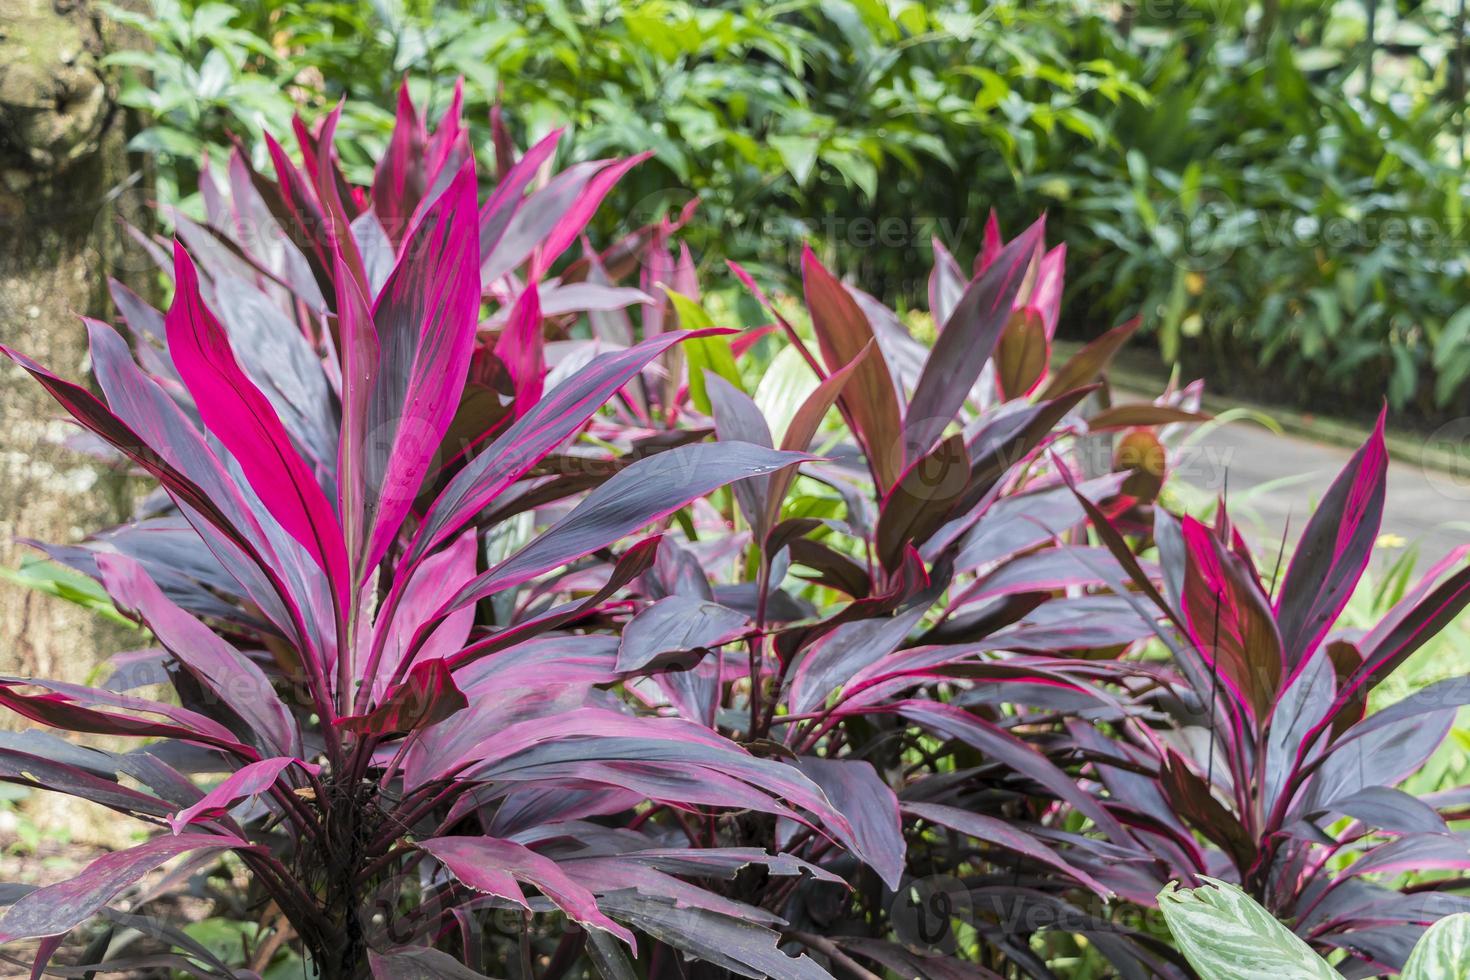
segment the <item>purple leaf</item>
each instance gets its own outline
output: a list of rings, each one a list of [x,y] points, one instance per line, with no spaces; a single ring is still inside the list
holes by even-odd
[[[905,414],[903,437],[911,454],[918,456],[928,452],[965,403],[1009,318],[1044,235],[1044,219],[1009,243],[989,269],[972,281],[945,324],[917,384]]]
[[[379,704],[368,714],[340,718],[336,724],[359,735],[384,735],[409,732],[438,723],[467,708],[470,703],[456,684],[447,661],[435,659],[420,661],[413,666],[406,679],[387,693]]]
[[[743,634],[748,621],[745,614],[713,602],[689,596],[673,595],[659,600],[639,612],[623,629],[616,666],[617,671],[628,672],[644,670],[651,665],[662,666],[666,660],[695,651],[703,652],[733,640]]]
[[[971,462],[962,433],[954,433],[908,467],[882,500],[876,531],[877,552],[882,565],[890,571],[898,568],[908,547],[922,545],[945,525],[969,478]]]
[[[605,931],[621,939],[630,946],[636,946],[633,934],[604,915],[600,910],[592,893],[572,879],[552,860],[514,842],[491,837],[439,837],[420,842],[418,846],[445,866],[456,879],[469,888],[506,898],[525,906],[524,898],[514,882],[519,881],[537,888],[572,919],[587,928]]]
[[[31,892],[15,903],[0,922],[0,944],[24,939],[61,935],[85,921],[118,894],[172,858],[191,851],[248,847],[245,841],[230,835],[161,836],[128,850],[107,854],[95,860],[76,877]]]
[[[773,446],[771,433],[764,417],[752,399],[714,371],[705,371],[705,385],[713,410],[718,438],[723,441],[743,442],[766,447]],[[763,540],[767,530],[768,490],[771,477],[759,477],[739,482],[734,489],[736,499],[757,540]]]
[[[869,762],[859,759],[828,759],[803,755],[796,760],[797,767],[822,789],[836,810],[844,815],[852,826],[851,847],[855,855],[873,868],[890,890],[897,890],[905,869],[905,843],[901,826],[898,799]]]
[[[275,783],[285,769],[292,765],[299,765],[310,770],[316,769],[293,757],[278,757],[251,763],[239,769],[194,804],[169,818],[168,823],[176,837],[189,825],[199,820],[212,820],[222,817],[241,800],[267,792]]]
[[[260,738],[267,750],[278,754],[301,755],[300,736],[290,712],[259,667],[198,620],[171,602],[137,562],[120,555],[99,554],[96,559],[109,594],[122,606],[136,611],[158,640],[185,666],[198,682],[214,694]]]
[[[831,975],[807,956],[792,957],[780,948],[782,936],[758,923],[708,910],[679,906],[669,900],[645,897],[635,892],[624,891],[604,897],[603,903],[609,911],[643,933],[736,975],[761,980],[832,980]]]
[[[960,540],[955,566],[957,571],[966,571],[1021,552],[1056,538],[1085,519],[1086,513],[1068,486],[1060,483],[1052,487],[1003,497],[986,510],[984,515]],[[1078,485],[1076,491],[1095,503],[1117,494],[1127,474],[1114,473]]]
[[[110,779],[57,758],[60,752],[50,751],[43,755],[20,751],[5,744],[6,738],[0,735],[0,779],[62,793],[102,805],[121,813],[165,818],[176,809],[167,802],[121,785],[115,778],[115,771]],[[38,751],[51,750],[52,746],[36,745]],[[62,751],[76,748],[63,741]],[[45,733],[33,730],[25,735],[40,735]]]
[[[1002,847],[1040,862],[1061,871],[1106,900],[1111,894],[1111,890],[1084,871],[1070,864],[1040,839],[1017,828],[1010,823],[984,814],[946,805],[912,802],[904,802],[901,807],[907,815],[958,831],[977,840]]]
[[[374,980],[489,980],[485,976],[466,967],[449,954],[427,946],[404,946],[381,951],[369,950],[368,959]]]
[[[908,699],[895,705],[895,709],[904,717],[929,729],[939,736],[958,739],[1041,785],[1059,799],[1067,802],[1096,823],[1101,831],[1116,843],[1126,844],[1131,838],[1114,817],[1082,787],[1035,748],[995,725],[952,705]]]
[[[922,602],[912,608],[889,619],[876,618],[844,623],[806,647],[792,674],[787,708],[793,714],[803,714],[812,711],[861,671],[891,653],[899,647],[928,609]]]
[[[740,442],[690,444],[637,461],[595,489],[571,512],[506,561],[478,577],[453,600],[448,611],[509,588],[615,542],[668,515],[717,488],[747,477],[764,475],[812,458],[804,454],[781,452]]]
[[[397,673],[403,656],[408,653],[417,633],[430,622],[436,612],[476,575],[477,535],[470,530],[463,533],[448,546],[431,555],[414,569],[391,620],[380,619],[375,628],[387,634],[378,638],[384,649],[374,677],[367,679],[371,684],[371,697],[382,697],[387,679]],[[452,656],[464,646],[473,625],[474,608],[466,607],[443,618],[416,652],[417,660],[430,660]]]
[[[937,329],[947,322],[965,292],[967,280],[958,263],[938,238],[931,238],[934,261],[928,282],[929,312]]]
[[[1335,799],[1325,805],[1325,811],[1347,815],[1372,828],[1399,833],[1419,832],[1449,833],[1444,820],[1432,807],[1412,795],[1388,786],[1368,786],[1341,798]]]

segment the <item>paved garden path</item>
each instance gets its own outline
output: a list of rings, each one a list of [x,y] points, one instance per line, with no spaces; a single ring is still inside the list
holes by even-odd
[[[1297,538],[1309,514],[1353,451],[1290,434],[1279,435],[1254,422],[1240,421],[1215,427],[1176,460],[1182,476],[1193,486],[1214,495],[1228,481],[1230,507],[1242,527],[1254,531],[1252,545],[1265,552],[1263,540],[1278,541],[1289,518],[1292,538]],[[1419,567],[1425,568],[1457,546],[1470,542],[1470,474],[1454,475],[1407,460],[1389,460],[1387,501],[1382,532],[1419,546]],[[1389,538],[1373,563],[1378,568],[1398,555]]]

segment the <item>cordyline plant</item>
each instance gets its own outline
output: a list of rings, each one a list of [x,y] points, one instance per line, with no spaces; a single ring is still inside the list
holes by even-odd
[[[1154,534],[1161,557],[1163,588],[1133,559],[1117,528],[1085,501],[1101,537],[1130,575],[1110,583],[1154,618],[1170,660],[1136,665],[1148,673],[1132,691],[1131,703],[1146,710],[1103,732],[1079,719],[1068,720],[1059,744],[1094,761],[1095,790],[1135,832],[1158,884],[1208,874],[1234,882],[1323,952],[1345,951],[1339,970],[1347,976],[1374,976],[1401,968],[1425,926],[1446,914],[1470,910],[1462,877],[1425,877],[1470,866],[1470,850],[1448,823],[1466,817],[1464,789],[1416,799],[1395,787],[1425,763],[1451,730],[1458,708],[1470,702],[1470,681],[1461,676],[1438,682],[1372,714],[1366,713],[1369,697],[1401,664],[1454,619],[1470,600],[1470,573],[1460,549],[1431,569],[1378,624],[1363,632],[1333,628],[1364,571],[1378,533],[1384,505],[1387,456],[1381,418],[1377,429],[1336,479],[1313,514],[1283,575],[1260,567],[1220,504],[1214,526],[1157,511]]]
[[[742,333],[714,328],[676,233],[687,212],[593,250],[584,226],[631,161],[587,161],[551,174],[556,133],[520,154],[496,119],[494,182],[483,201],[456,100],[431,135],[406,96],[371,189],[348,184],[333,154],[336,113],[297,134],[300,166],[271,141],[272,179],[234,153],[223,184],[205,174],[203,225],[176,215],[177,243],[141,239],[176,286],[166,316],[114,283],[131,344],[105,323],[87,322],[99,397],[7,349],[85,427],[161,484],[131,522],[45,553],[89,577],[155,637],[157,648],[119,656],[102,687],[3,677],[0,704],[42,726],[139,740],[125,753],[82,747],[39,730],[0,737],[0,779],[86,798],[157,826],[157,835],[54,886],[9,895],[0,941],[37,940],[37,976],[72,929],[99,915],[109,923],[70,971],[178,970],[197,976],[259,976],[283,943],[301,948],[319,977],[776,977],[1056,977],[1059,963],[1130,977],[1189,975],[1163,929],[1119,924],[1115,909],[1152,906],[1164,883],[1208,872],[1237,880],[1313,940],[1421,927],[1456,906],[1448,893],[1400,895],[1362,876],[1404,867],[1392,847],[1443,847],[1460,794],[1419,805],[1413,836],[1381,822],[1387,788],[1439,742],[1447,720],[1410,732],[1403,707],[1362,718],[1365,692],[1463,606],[1463,572],[1436,589],[1445,566],[1365,638],[1328,633],[1366,561],[1382,506],[1382,439],[1366,448],[1314,517],[1273,605],[1238,534],[1172,518],[1157,505],[1171,435],[1200,417],[1195,385],[1146,404],[1112,405],[1104,372],[1136,324],[1116,328],[1061,364],[1052,363],[1065,251],[1045,249],[1042,222],[1006,243],[992,220],[971,274],[938,245],[928,298],[939,338],[930,350],[887,308],[803,254],[804,317],[785,317],[737,266],[774,324]],[[136,909],[221,859],[251,879],[241,909],[262,924],[240,966],[169,925],[107,906],[126,895]],[[741,362],[766,335],[795,352],[808,382],[783,413],[763,412],[744,386]],[[155,941],[142,956],[108,953],[113,928],[144,930]],[[1348,762],[1396,751],[1349,789]],[[1363,850],[1361,874],[1317,874]],[[1312,703],[1313,721],[1289,723],[1287,703]],[[1302,900],[1333,912],[1314,933]]]
[[[25,677],[0,679],[0,704],[52,729],[148,740],[130,753],[83,749],[36,731],[4,739],[0,778],[79,796],[159,826],[147,843],[97,860],[74,879],[18,897],[0,923],[0,942],[39,937],[38,976],[68,932],[171,858],[232,852],[326,977],[468,975],[482,962],[475,917],[497,906],[560,911],[572,923],[542,976],[562,974],[581,949],[616,972],[639,931],[699,955],[709,948],[749,975],[818,976],[820,967],[777,950],[773,917],[740,907],[686,879],[719,879],[753,863],[780,875],[815,873],[789,857],[722,847],[688,854],[651,830],[637,835],[577,820],[632,811],[649,800],[691,811],[768,811],[853,846],[851,825],[800,769],[753,754],[700,726],[631,712],[603,687],[618,681],[614,638],[567,634],[653,564],[659,539],[635,533],[729,482],[779,472],[809,457],[738,443],[632,447],[611,465],[575,440],[601,406],[687,333],[669,332],[547,371],[543,320],[627,299],[627,291],[547,274],[629,162],[577,164],[526,195],[556,145],[555,133],[516,161],[504,149],[498,182],[484,203],[457,108],[428,137],[407,97],[371,191],[345,185],[333,155],[334,112],[315,135],[300,127],[301,168],[273,142],[274,181],[252,172],[241,153],[230,160],[231,197],[206,184],[207,227],[179,220],[180,241],[156,256],[176,285],[166,317],[118,287],[135,350],[105,323],[87,322],[99,397],[6,348],[81,424],[159,482],[167,501],[151,501],[141,519],[51,555],[97,577],[116,604],[149,628],[161,649],[134,657],[101,689]],[[197,975],[244,975],[174,935],[177,953],[161,962]],[[516,535],[521,515],[592,487],[536,536]],[[638,232],[596,259],[601,270],[626,263]],[[158,679],[172,684],[174,699],[148,700],[131,689]],[[659,929],[675,909],[701,915],[697,929]],[[485,298],[506,311],[499,329],[480,329]],[[535,592],[519,606],[503,602],[534,580]],[[151,965],[106,962],[102,971]]]
[[[1083,594],[1124,574],[1107,549],[1085,543],[1083,500],[1141,528],[1163,478],[1164,445],[1148,426],[1197,422],[1196,391],[1171,393],[1155,404],[1107,407],[1096,380],[1137,323],[1121,326],[1056,368],[1049,353],[1061,294],[1062,248],[1042,254],[1043,223],[1005,244],[992,220],[972,278],[939,246],[929,295],[939,341],[929,351],[877,299],[839,283],[809,251],[803,258],[804,294],[817,350],[774,308],[771,312],[818,382],[776,434],[741,385],[717,336],[695,341],[709,365],[703,388],[719,438],[792,451],[811,450],[829,407],[840,409],[846,439],[832,460],[734,485],[731,508],[691,541],[666,540],[648,580],[651,601],[623,628],[618,665],[627,670],[681,660],[689,669],[642,678],[630,688],[647,705],[741,739],[802,769],[852,821],[858,845],[845,854],[816,832],[778,816],[750,815],[733,826],[695,826],[694,839],[784,850],[846,879],[846,889],[825,879],[738,879],[737,898],[782,913],[795,927],[788,935],[849,975],[872,976],[866,964],[907,976],[996,976],[988,967],[1052,976],[1030,939],[1076,894],[1150,902],[1158,886],[1113,860],[1137,841],[1078,780],[1080,767],[1051,760],[1027,734],[1065,717],[1121,720],[1131,709],[1096,681],[1107,673],[1083,657],[1114,655],[1152,631],[1123,596]],[[1125,974],[1178,971],[1183,961],[1155,937],[1079,916],[1059,930],[1085,937]],[[675,296],[685,326],[704,323],[697,308]],[[748,533],[734,540],[723,532],[737,511]],[[1123,434],[1115,459],[1105,445],[1119,429]]]

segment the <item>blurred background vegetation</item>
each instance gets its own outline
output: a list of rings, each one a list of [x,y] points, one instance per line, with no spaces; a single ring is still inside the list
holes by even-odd
[[[1375,412],[1385,390],[1402,418],[1429,425],[1470,411],[1470,325],[1463,169],[1466,56],[1463,0],[801,0],[686,3],[681,0],[375,0],[252,0],[246,4],[156,0],[152,16],[110,11],[149,35],[153,48],[110,57],[129,78],[123,99],[151,120],[132,145],[156,156],[159,197],[194,210],[201,158],[223,161],[231,131],[257,147],[261,130],[286,131],[293,111],[312,119],[346,95],[347,162],[365,182],[367,151],[385,142],[399,79],[441,111],[458,75],[466,79],[467,111],[489,161],[488,111],[497,98],[521,143],[564,124],[571,159],[656,151],[623,182],[600,220],[624,228],[699,196],[702,205],[688,237],[707,270],[729,257],[788,276],[801,239],[811,239],[867,290],[921,302],[935,234],[967,261],[992,206],[1011,232],[1043,210],[1071,250],[1063,333],[1085,339],[1139,312],[1163,357],[1230,393],[1355,417]]]

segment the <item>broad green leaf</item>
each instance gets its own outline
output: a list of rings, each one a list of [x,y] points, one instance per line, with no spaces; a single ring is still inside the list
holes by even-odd
[[[683,343],[683,352],[688,362],[688,379],[690,398],[697,409],[707,415],[712,413],[705,377],[705,371],[712,371],[740,390],[744,390],[730,345],[724,336],[695,337]],[[700,304],[672,289],[665,289],[677,312],[681,329],[700,330],[714,327],[712,320]]]
[[[1460,913],[1442,918],[1426,931],[1415,946],[1401,974],[1401,980],[1438,980],[1442,978],[1470,976],[1470,913]]]
[[[69,601],[115,623],[131,627],[137,625],[118,611],[106,593],[96,581],[61,565],[43,559],[25,558],[18,569],[0,567],[0,578],[33,590]]]
[[[1338,980],[1341,976],[1305,943],[1252,898],[1234,885],[1201,876],[1204,886],[1179,892],[1172,883],[1159,894],[1159,906],[1180,950],[1203,980]]]
[[[776,149],[785,167],[799,186],[805,187],[815,162],[819,142],[815,137],[774,135],[768,138],[768,143]]]

